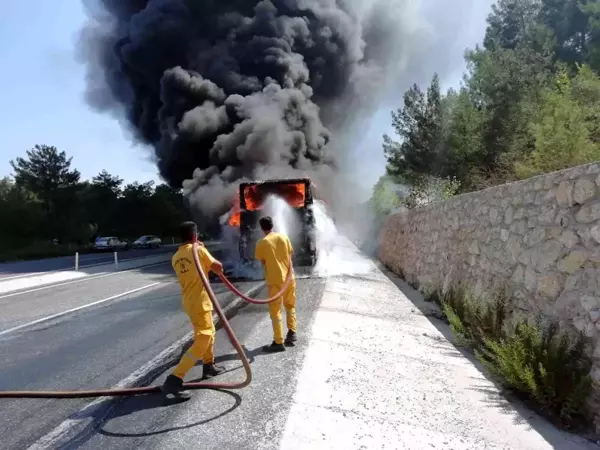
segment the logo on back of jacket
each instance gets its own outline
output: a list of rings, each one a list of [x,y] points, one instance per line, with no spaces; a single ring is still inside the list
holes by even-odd
[[[175,265],[179,267],[179,273],[183,274],[189,272],[188,264],[189,265],[193,264],[192,263],[189,258],[185,257],[181,257],[183,258],[180,258],[175,261]]]

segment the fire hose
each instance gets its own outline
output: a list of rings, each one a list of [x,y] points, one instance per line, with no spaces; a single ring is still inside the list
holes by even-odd
[[[194,390],[199,389],[225,389],[230,390],[246,388],[252,382],[252,372],[249,360],[241,344],[237,338],[219,303],[201,266],[198,254],[198,243],[193,243],[193,255],[195,266],[204,285],[218,317],[230,341],[241,361],[245,372],[245,379],[240,382],[191,382],[183,384],[184,389]],[[82,398],[128,396],[151,394],[161,392],[160,386],[145,386],[128,388],[68,391],[0,391],[0,398]],[[222,273],[218,276],[228,288],[237,296],[250,303],[257,304],[268,304],[278,299],[292,282],[293,269],[290,261],[290,268],[283,286],[277,294],[267,299],[253,299],[240,292]]]

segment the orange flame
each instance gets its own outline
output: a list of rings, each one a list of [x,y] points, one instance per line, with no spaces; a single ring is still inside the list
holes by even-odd
[[[228,222],[229,226],[236,227],[240,228],[240,200],[238,196],[237,195],[234,199],[233,213],[231,215]]]
[[[276,194],[285,199],[287,203],[296,208],[304,206],[306,195],[306,187],[304,183],[295,183],[291,184],[286,184],[278,185],[276,189]],[[244,197],[246,205],[246,210],[253,211],[262,210],[264,206],[264,202],[268,196],[261,192],[261,185],[252,185],[244,188]],[[234,199],[233,211],[228,222],[231,227],[239,227],[241,222],[240,217],[240,200],[237,195]]]

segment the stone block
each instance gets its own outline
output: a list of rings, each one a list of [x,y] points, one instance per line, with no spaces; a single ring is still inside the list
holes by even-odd
[[[557,202],[560,206],[564,206],[569,207],[573,205],[573,187],[571,183],[567,181],[562,181],[559,185],[557,189],[555,194]]]
[[[543,176],[540,176],[536,177],[534,183],[534,187],[532,187],[536,190],[542,190],[544,187],[544,178]]]
[[[513,220],[520,220],[524,218],[525,216],[526,211],[525,208],[519,208],[514,212],[513,216]]]
[[[525,270],[524,279],[524,285],[527,290],[531,292],[534,292],[537,286],[537,274],[530,268],[528,266]]]
[[[559,240],[563,246],[564,245],[568,250],[572,248],[579,243],[579,238],[575,232],[571,230],[565,230],[560,237]]]
[[[598,248],[594,250],[589,254],[589,260],[596,264],[599,264],[600,262],[600,248]]]
[[[490,222],[494,225],[496,225],[500,223],[500,213],[498,209],[496,208],[491,208],[489,212],[489,214]]]
[[[540,214],[537,219],[537,222],[542,225],[551,225],[556,217],[557,212],[557,208],[553,205],[545,205],[542,209]]]
[[[588,259],[588,253],[584,250],[575,250],[570,253],[563,259],[558,263],[558,269],[562,272],[572,274],[578,271],[584,264]]]
[[[588,295],[584,295],[580,297],[580,301],[581,305],[586,312],[588,313],[591,311],[600,309],[600,301],[596,296]]]
[[[538,227],[526,233],[525,238],[526,244],[528,247],[532,247],[540,243],[544,240],[546,236],[546,232],[544,228]]]
[[[596,188],[593,182],[587,179],[581,179],[575,182],[575,186],[573,192],[573,199],[575,203],[582,205],[592,198],[596,196]]]
[[[582,223],[585,224],[594,222],[600,219],[600,202],[595,202],[597,203],[583,205],[577,213],[575,217],[578,223]]]
[[[558,315],[565,317],[572,318],[576,317],[581,310],[581,306],[579,296],[575,293],[562,293],[556,302],[556,306]]]
[[[562,251],[562,246],[559,242],[553,241],[548,241],[532,249],[531,254],[531,262],[539,271],[543,271],[553,266],[560,256]]]
[[[510,230],[511,232],[516,234],[523,235],[527,232],[527,225],[525,221],[523,220],[518,220],[520,221],[515,222],[510,226]]]
[[[519,285],[523,284],[524,280],[525,272],[525,267],[521,265],[518,265],[513,274],[511,278],[511,281],[516,284]]]
[[[512,223],[514,215],[514,208],[512,207],[508,207],[505,212],[504,217],[504,222],[506,225],[510,225]]]
[[[511,258],[515,262],[517,262],[519,257],[523,250],[520,237],[516,236],[510,236],[508,240],[507,246],[507,250]]]
[[[527,205],[528,204],[533,204],[535,200],[535,193],[533,192],[526,192],[523,197],[523,204]]]
[[[582,273],[578,272],[567,277],[565,284],[565,292],[572,292],[578,290],[581,286]]]
[[[538,293],[548,298],[553,299],[557,298],[562,290],[562,286],[561,279],[556,275],[546,275],[548,276],[543,276],[538,279],[538,283],[537,288]]]
[[[600,243],[600,226],[596,225],[590,229],[590,236],[598,243]]]

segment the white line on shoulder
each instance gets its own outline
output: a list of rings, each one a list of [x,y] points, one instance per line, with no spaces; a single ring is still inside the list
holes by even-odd
[[[164,283],[156,282],[151,284],[112,296],[98,301],[74,308],[36,320],[11,328],[0,332],[0,336],[2,336],[36,324],[54,319],[74,312],[100,304],[131,294],[156,286]]]

